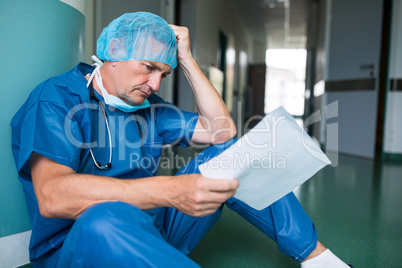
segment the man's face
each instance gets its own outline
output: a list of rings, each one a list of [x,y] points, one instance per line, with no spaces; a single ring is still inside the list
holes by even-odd
[[[171,72],[172,68],[168,65],[163,63],[153,61],[141,60],[129,60],[127,61],[111,62],[112,66],[110,76],[110,84],[106,87],[110,94],[112,94],[120,98],[127,103],[131,105],[141,105],[150,95],[159,90],[162,79]]]

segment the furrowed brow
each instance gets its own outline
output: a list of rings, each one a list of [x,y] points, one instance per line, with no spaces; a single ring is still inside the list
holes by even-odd
[[[163,70],[163,68],[156,63],[151,61],[149,62],[152,66],[153,67],[157,69],[157,70],[162,72]],[[163,73],[167,75],[171,73],[171,69],[170,71],[166,71]]]

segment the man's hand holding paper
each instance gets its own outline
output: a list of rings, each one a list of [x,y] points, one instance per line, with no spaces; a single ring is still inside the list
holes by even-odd
[[[310,178],[322,168],[331,163],[322,151],[286,110],[281,107],[265,116],[257,125],[223,153],[201,165],[200,170],[203,176],[211,178],[226,178],[239,180],[240,186],[234,196],[255,209],[261,210],[287,194]]]

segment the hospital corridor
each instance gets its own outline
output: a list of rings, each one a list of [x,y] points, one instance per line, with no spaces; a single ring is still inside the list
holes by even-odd
[[[402,267],[402,0],[17,0],[0,0],[0,41],[2,96],[0,138],[0,268],[33,267],[154,267],[257,268],[261,267],[386,268]]]

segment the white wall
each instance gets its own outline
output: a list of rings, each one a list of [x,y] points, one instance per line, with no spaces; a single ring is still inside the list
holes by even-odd
[[[192,52],[194,57],[202,69],[206,70],[208,66],[214,65],[218,65],[219,32],[222,31],[228,38],[228,48],[232,48],[227,55],[227,85],[232,89],[227,91],[229,95],[226,96],[226,100],[232,100],[227,103],[228,108],[232,109],[233,115],[237,116],[237,107],[238,96],[242,96],[243,92],[240,84],[239,63],[240,52],[243,51],[243,58],[250,60],[252,56],[253,48],[253,41],[244,24],[241,19],[241,14],[231,0],[183,0],[181,18],[183,25],[188,27],[190,31],[192,46]],[[196,111],[195,102],[188,84],[180,78],[179,106],[184,109]],[[229,93],[234,91],[238,91],[237,97]],[[261,49],[265,53],[266,46]],[[231,60],[230,54],[234,56]],[[265,60],[265,54],[262,58]]]
[[[196,33],[195,40],[195,56],[200,65],[209,65],[213,63],[217,64],[217,54],[219,43],[219,29],[227,36],[233,36],[235,44],[236,56],[236,64],[238,61],[238,54],[240,50],[245,50],[249,55],[251,52],[252,40],[244,24],[241,19],[241,14],[230,0],[222,0],[218,1],[214,0],[197,0],[195,28]],[[265,62],[265,56],[263,60]],[[264,49],[265,52],[266,47]]]
[[[370,71],[361,69],[361,65],[374,64],[376,73],[378,72],[378,68],[380,57],[380,53],[382,18],[382,9],[383,1],[373,0],[331,0],[330,23],[330,32],[329,39],[330,47],[327,65],[328,71],[328,75],[325,79],[330,81],[335,80],[361,79],[370,77]]]
[[[385,128],[384,143],[384,147],[383,151],[386,153],[402,154],[402,126],[401,122],[402,108],[402,92],[390,92],[388,95],[387,102],[386,121]]]
[[[85,0],[85,62],[89,63],[90,65],[92,62],[91,57],[92,55],[96,55],[96,43],[97,37],[95,37],[95,0]]]
[[[250,94],[250,87],[246,88],[246,80],[244,76],[248,70],[245,62],[241,63],[240,54],[249,64],[256,63],[265,63],[266,43],[255,42],[249,32],[242,18],[242,14],[231,0],[197,0],[197,7],[196,26],[197,31],[196,36],[196,56],[200,64],[205,66],[217,63],[217,54],[219,43],[219,31],[222,31],[228,38],[228,42],[227,65],[226,70],[227,80],[226,97],[225,95],[226,104],[238,128],[239,135],[242,135],[242,121],[246,114],[246,96]]]
[[[252,45],[253,45],[252,56],[252,62],[253,64],[257,64],[266,63],[266,57],[267,43],[265,42],[258,41],[254,41]]]
[[[196,0],[182,0],[180,8],[181,14],[178,14],[181,26],[186,26],[189,30],[191,46],[193,56],[197,61],[196,46],[196,28],[195,23],[198,12],[196,12]],[[178,107],[186,111],[196,112],[196,108],[194,96],[192,92],[191,88],[185,76],[181,70],[180,70],[178,74]]]
[[[375,149],[376,109],[372,108],[377,106],[376,91],[351,91],[349,92],[338,92],[326,93],[326,103],[330,104],[338,100],[338,145],[337,143],[339,152],[346,153],[352,155],[370,158],[374,158],[375,154]],[[336,150],[336,148],[327,148],[331,150]]]
[[[323,78],[327,84],[329,82],[378,78],[378,67],[380,58],[382,14],[382,1],[374,0],[326,0],[321,8],[327,14],[319,21],[327,23],[323,27],[326,31],[320,31],[318,53],[317,57],[319,74],[318,79]],[[378,92],[377,88],[362,88],[356,90],[343,87],[333,89],[325,94],[325,102],[315,108],[323,107],[335,101],[339,101],[339,115],[338,119],[339,133],[338,148],[340,152],[368,158],[374,158],[375,152],[376,119],[377,113],[377,98]],[[360,67],[372,63],[375,67],[372,76],[369,70],[365,70]]]
[[[100,8],[101,12],[100,16],[101,28],[97,28],[96,32],[96,36],[99,36],[103,28],[107,26],[112,20],[126,13],[142,11],[146,11],[162,16],[161,11],[161,0],[149,0],[145,1],[139,0],[116,0],[112,1],[108,0],[97,0],[96,2],[97,8]]]
[[[402,125],[400,120],[402,113],[402,92],[389,91],[387,96],[386,113],[384,140],[384,153],[393,153],[402,154]],[[391,79],[402,79],[402,0],[393,0],[393,16],[391,38],[391,45],[389,77]]]
[[[397,78],[402,79],[402,0],[393,0],[393,15],[392,26],[391,46],[390,67],[389,74],[390,78]]]

